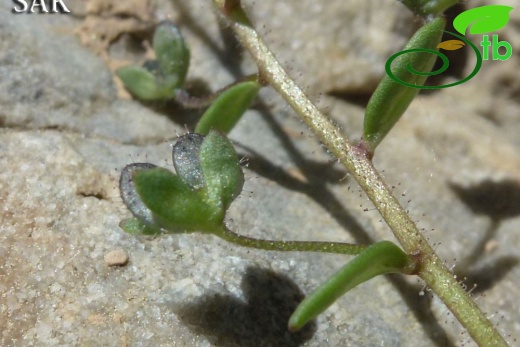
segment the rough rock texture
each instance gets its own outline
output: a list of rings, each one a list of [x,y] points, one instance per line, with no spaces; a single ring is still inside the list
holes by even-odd
[[[362,0],[355,0],[347,2],[323,2],[310,0],[296,1],[272,1],[253,2],[251,9],[253,20],[260,27],[268,42],[281,61],[290,63],[294,76],[302,86],[309,87],[312,91],[341,93],[345,92],[366,93],[375,88],[384,70],[384,65],[389,56],[400,49],[421,22],[401,4],[396,1]],[[298,77],[299,72],[303,72],[302,76]]]
[[[210,236],[197,234],[139,238],[123,233],[117,223],[130,215],[122,203],[117,188],[118,172],[126,163],[144,161],[166,166],[171,165],[169,141],[194,122],[178,108],[148,107],[132,100],[118,100],[112,75],[103,60],[81,45],[72,33],[83,21],[82,15],[12,15],[9,1],[0,5],[0,212],[0,346],[373,346],[474,346],[445,307],[414,279],[395,276],[374,279],[344,296],[304,331],[293,336],[286,331],[286,320],[300,299],[346,262],[347,257],[317,254],[268,252],[239,248]],[[520,338],[518,291],[520,284],[520,166],[519,147],[518,52],[506,62],[486,61],[480,74],[465,85],[421,95],[377,151],[375,161],[403,203],[456,274],[479,297],[478,302],[514,345]],[[272,91],[265,89],[255,110],[249,111],[229,136],[237,143],[237,152],[249,158],[245,190],[229,211],[230,226],[239,233],[263,238],[360,242],[393,238],[378,214],[341,167],[333,163],[314,138]],[[413,20],[399,3],[371,1],[336,1],[324,6],[311,1],[259,2],[246,4],[257,13],[252,17],[283,62],[312,93],[357,90],[380,77],[387,54],[403,43],[410,30],[400,16]],[[169,18],[179,23],[193,51],[189,79],[201,79],[213,90],[254,69],[244,52],[242,56],[231,36],[220,28],[208,0],[159,2],[156,8],[157,20]],[[361,134],[363,107],[344,99],[324,96],[319,101],[353,139]],[[126,266],[108,266],[104,256],[117,249],[130,257]],[[517,20],[507,32],[509,42],[520,42]],[[471,70],[471,56],[463,69]],[[360,68],[364,60],[371,69]],[[127,59],[136,58],[129,50]]]

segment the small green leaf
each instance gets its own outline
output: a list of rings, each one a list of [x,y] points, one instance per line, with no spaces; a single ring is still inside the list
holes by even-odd
[[[178,27],[169,21],[164,21],[159,24],[154,33],[153,42],[153,46],[160,68],[162,72],[173,85],[171,85],[172,89],[182,87],[189,67],[190,59],[190,52]]]
[[[132,94],[141,99],[149,101],[170,99],[174,97],[175,90],[183,85],[188,70],[190,58],[190,52],[178,28],[172,23],[168,21],[163,21],[156,29],[154,33],[153,45],[157,60],[146,61],[143,67],[129,66],[118,69],[116,73],[123,82],[125,86]]]
[[[261,85],[255,81],[247,81],[236,84],[222,92],[205,112],[199,121],[196,127],[195,132],[202,134],[208,134],[211,129],[216,129],[221,131],[227,133],[232,129],[250,105],[257,95]]]
[[[488,5],[474,8],[463,12],[456,17],[453,22],[454,28],[464,36],[468,27],[470,27],[469,34],[483,34],[501,29],[509,22],[509,13],[514,7],[499,5]]]
[[[289,331],[294,332],[299,330],[306,324],[324,311],[340,297],[348,291],[360,284],[369,280],[376,276],[391,273],[409,273],[412,262],[408,256],[397,246],[391,242],[387,241],[381,241],[367,248],[348,263],[326,282],[319,287],[302,301],[290,318],[288,325]]]
[[[441,39],[445,22],[444,18],[436,18],[419,29],[410,40],[403,51],[396,54],[387,62],[387,68],[392,70],[381,81],[369,101],[365,112],[363,138],[369,152],[373,153],[376,147],[393,127],[408,107],[420,89],[407,86],[395,81],[403,81],[415,86],[422,86],[430,72],[438,55],[436,48]],[[388,66],[393,61],[393,67]],[[449,66],[449,62],[445,67],[445,69]],[[436,73],[440,73],[437,69]]]
[[[133,235],[156,235],[161,233],[161,229],[152,225],[147,225],[143,223],[140,219],[136,218],[131,218],[127,219],[123,219],[120,223],[119,226],[126,232]]]
[[[207,203],[213,206],[219,206],[225,212],[230,204],[241,192],[244,182],[244,175],[237,157],[237,154],[233,146],[226,137],[217,131],[213,130],[206,136],[201,146],[200,153],[200,160],[207,196]]]
[[[152,211],[156,225],[172,232],[193,231],[201,231],[210,232],[221,227],[224,214],[219,208],[208,204],[203,200],[203,196],[199,193],[193,190],[177,176],[168,170],[163,168],[155,168],[153,169],[136,171],[133,175],[133,179],[137,192],[145,205]]]
[[[149,101],[154,100],[158,100],[170,98],[172,96],[173,90],[166,85],[160,85],[154,75],[144,68],[135,66],[127,66],[118,69],[116,72],[117,75],[122,81],[128,91],[140,99]]]

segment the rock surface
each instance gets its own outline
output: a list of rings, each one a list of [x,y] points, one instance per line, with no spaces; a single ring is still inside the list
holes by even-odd
[[[276,253],[241,248],[209,236],[196,234],[139,238],[123,233],[117,223],[130,215],[118,197],[118,170],[131,162],[145,161],[168,167],[171,163],[169,142],[193,123],[179,108],[160,112],[134,101],[117,99],[117,90],[106,62],[81,45],[72,32],[83,23],[83,15],[15,15],[10,12],[11,1],[0,5],[0,202],[0,346],[399,346],[473,346],[446,308],[413,278],[394,276],[374,279],[344,296],[304,331],[293,336],[286,331],[286,320],[300,299],[346,262],[346,257],[303,253]],[[488,61],[475,79],[459,86],[420,96],[377,151],[375,162],[441,255],[465,284],[479,297],[478,302],[513,344],[520,339],[518,291],[520,284],[520,183],[518,77],[517,51],[507,62]],[[272,91],[265,89],[257,107],[247,113],[230,135],[239,153],[249,158],[246,187],[228,214],[233,231],[262,238],[359,242],[393,238],[378,214],[341,167],[335,165],[314,138]],[[381,77],[383,64],[390,51],[398,50],[411,30],[401,19],[414,20],[398,3],[371,1],[336,1],[324,7],[313,1],[246,2],[255,11],[254,20],[282,61],[311,93],[359,90]],[[202,79],[212,90],[255,70],[245,53],[243,59],[232,38],[220,30],[209,0],[157,2],[156,20],[169,18],[179,23],[193,51],[189,79]],[[325,96],[319,101],[354,140],[361,133],[363,108],[343,99]],[[128,265],[109,267],[104,257],[116,248],[129,256]],[[520,38],[512,29],[507,40],[520,43]]]

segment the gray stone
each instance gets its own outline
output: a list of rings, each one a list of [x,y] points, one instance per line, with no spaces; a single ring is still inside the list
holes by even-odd
[[[250,10],[254,23],[258,23],[260,32],[280,60],[290,71],[299,84],[309,89],[310,93],[367,93],[373,91],[384,74],[384,65],[390,55],[400,50],[421,22],[398,1],[356,0],[347,3],[339,1],[326,3],[312,0],[282,2],[274,1],[251,2]]]
[[[75,21],[67,15],[31,15],[23,14],[15,15],[10,12],[9,3],[2,3],[0,27],[0,74],[3,82],[0,86],[0,124],[10,127],[32,129],[56,128],[88,135],[105,137],[128,143],[141,143],[149,141],[159,141],[174,137],[176,127],[164,117],[136,103],[116,99],[117,93],[113,80],[113,76],[101,60],[96,58],[92,52],[80,45],[76,37],[72,35]]]

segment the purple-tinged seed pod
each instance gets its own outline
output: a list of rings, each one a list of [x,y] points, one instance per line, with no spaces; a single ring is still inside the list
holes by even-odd
[[[133,163],[124,167],[121,173],[119,185],[121,197],[123,201],[132,214],[139,219],[145,224],[151,225],[154,224],[152,211],[144,205],[135,188],[133,180],[133,173],[139,170],[155,168],[156,165],[149,163]]]
[[[200,161],[200,149],[205,136],[195,133],[187,133],[179,138],[173,147],[172,153],[173,165],[178,176],[193,189],[198,189],[204,187],[204,181]]]

